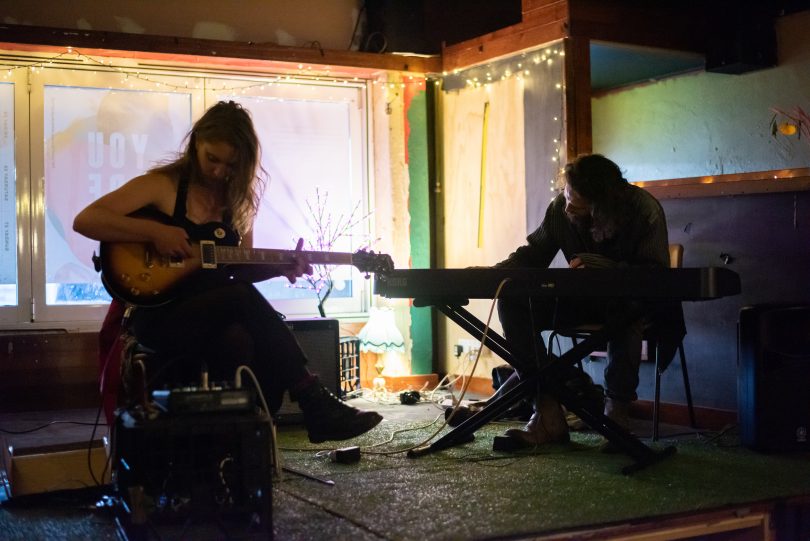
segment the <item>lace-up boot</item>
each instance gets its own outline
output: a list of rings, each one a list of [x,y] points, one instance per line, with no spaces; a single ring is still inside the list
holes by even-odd
[[[382,421],[382,416],[375,412],[360,410],[346,404],[316,380],[314,382],[295,394],[294,400],[297,400],[304,415],[304,422],[310,442],[319,443],[329,440],[344,440],[358,436],[370,430]]]

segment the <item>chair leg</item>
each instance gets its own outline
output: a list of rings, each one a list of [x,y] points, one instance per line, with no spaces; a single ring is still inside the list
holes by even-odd
[[[553,347],[553,343],[556,341],[559,347],[557,349],[559,355],[562,356],[563,353],[562,348],[559,344],[559,339],[560,335],[553,331],[549,334],[547,350],[549,354],[553,354],[554,350]],[[567,337],[572,341],[572,346],[578,345],[579,341],[577,336],[573,335]],[[584,371],[583,359],[579,359],[575,364],[580,370]]]
[[[678,349],[682,371],[685,393],[687,402],[690,425],[691,428],[696,428],[696,421],[693,403],[687,368],[683,343],[681,342]]]
[[[584,371],[584,366],[583,359],[579,359],[575,364],[580,370],[580,371]],[[572,347],[576,347],[577,346],[579,342],[578,337],[572,335],[571,339],[572,343]]]
[[[548,336],[547,351],[549,355],[554,354],[554,344],[555,340],[559,345],[559,339],[557,334],[555,331],[551,331]],[[562,353],[560,350],[560,354]],[[560,349],[562,348],[557,348]]]
[[[654,391],[653,414],[653,430],[652,441],[657,441],[659,436],[659,426],[660,404],[660,393],[661,373],[659,364],[660,360],[659,352],[657,347],[654,348],[655,360],[655,384]]]

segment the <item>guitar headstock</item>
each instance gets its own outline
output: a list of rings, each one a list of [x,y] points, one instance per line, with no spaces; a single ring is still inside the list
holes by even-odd
[[[366,273],[374,273],[376,274],[389,272],[394,270],[394,266],[392,258],[388,254],[376,253],[373,251],[359,250],[352,255],[352,264],[360,271]]]

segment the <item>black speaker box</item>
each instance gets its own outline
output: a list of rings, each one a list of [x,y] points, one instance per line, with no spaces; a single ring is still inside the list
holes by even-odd
[[[775,66],[777,62],[777,45],[774,10],[765,2],[724,2],[719,2],[710,9],[708,20],[709,24],[706,40],[706,61],[705,66],[707,72],[731,74],[741,74]]]
[[[123,529],[124,539],[161,539],[171,532],[172,526],[184,524],[181,537],[198,540],[196,523],[214,519],[211,523],[199,525],[208,532],[215,528],[241,539],[260,528],[265,534],[272,534],[272,517],[271,424],[267,417],[248,413],[211,413],[206,415],[160,416],[155,419],[137,419],[125,410],[115,419],[112,463],[116,494],[116,524]]]
[[[289,318],[286,322],[308,359],[308,369],[319,377],[321,383],[337,396],[341,396],[340,381],[339,324],[339,320],[328,318]],[[275,417],[277,424],[297,424],[303,422],[303,414],[297,404],[291,401],[286,392],[283,402]]]
[[[360,49],[367,52],[407,52],[425,54],[437,54],[442,52],[442,43],[453,44],[486,34],[501,28],[520,23],[522,19],[522,0],[367,0],[364,4],[366,20],[365,30]]]
[[[762,452],[810,451],[808,432],[810,425],[810,305],[774,304],[761,304],[741,308],[738,325],[738,408],[741,442],[748,447]]]

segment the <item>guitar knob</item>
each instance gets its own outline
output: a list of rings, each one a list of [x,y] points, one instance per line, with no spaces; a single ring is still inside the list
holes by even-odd
[[[130,294],[133,296],[139,296],[141,293],[140,289],[134,287],[130,289]]]
[[[151,275],[150,273],[142,272],[144,273],[140,273],[139,276],[140,280],[147,283],[151,281]]]
[[[131,280],[131,276],[125,273],[122,273],[120,276],[120,280],[124,283],[129,283]]]

